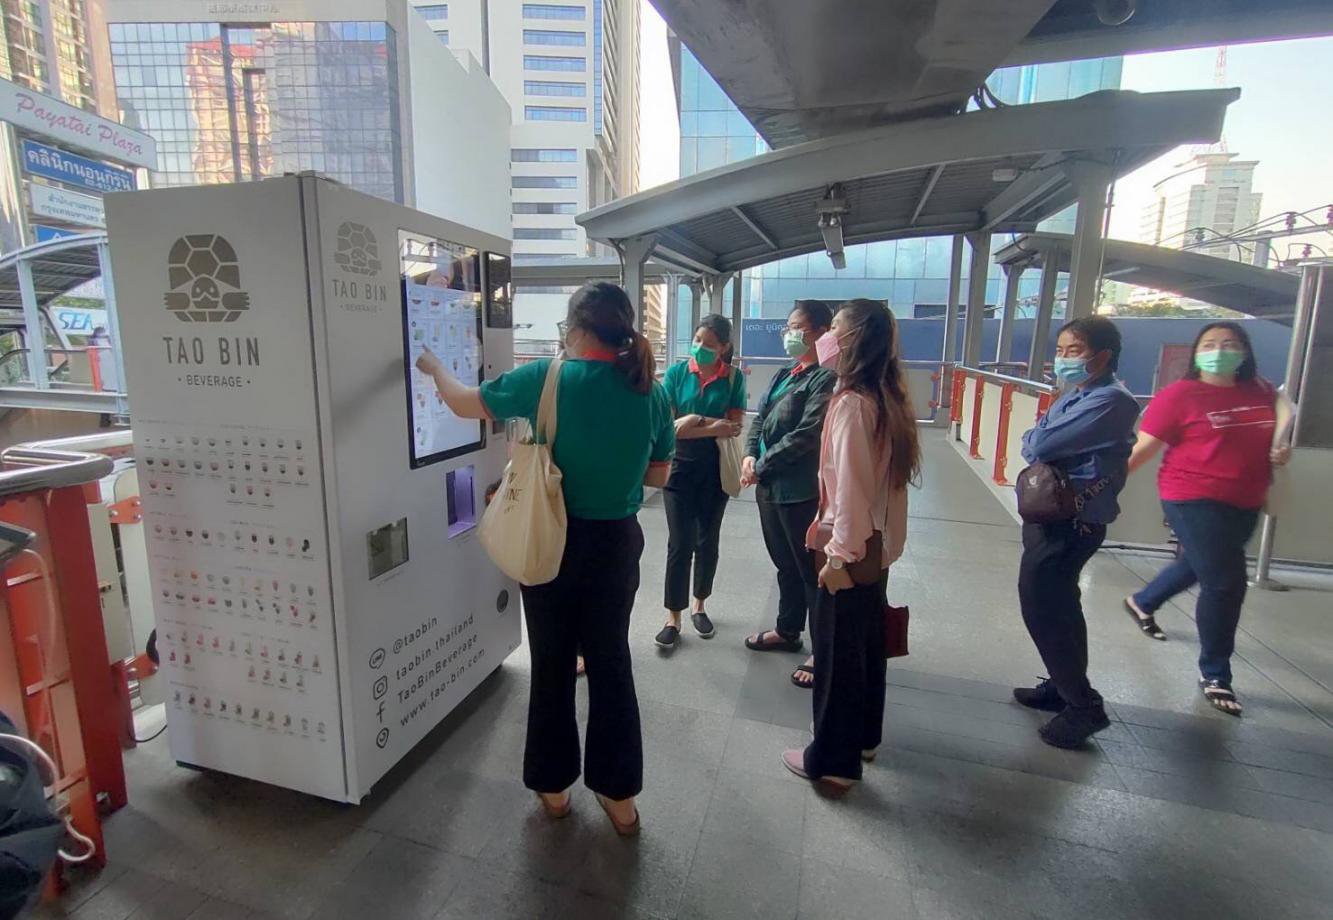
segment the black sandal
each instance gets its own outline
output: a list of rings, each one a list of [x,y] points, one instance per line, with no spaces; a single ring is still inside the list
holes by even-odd
[[[813,682],[814,670],[811,665],[801,664],[795,668],[791,676],[792,683],[796,686],[802,689],[813,689]],[[803,673],[811,675],[811,681],[807,683],[800,680],[798,675]]]
[[[772,651],[799,652],[803,646],[802,638],[789,639],[775,630],[765,630],[758,634],[748,636],[744,641],[746,647],[751,650],[758,651]]]
[[[1143,633],[1154,640],[1165,641],[1167,636],[1157,623],[1154,614],[1143,614],[1134,603],[1132,597],[1126,597],[1123,602],[1124,608],[1128,613]]]
[[[1205,699],[1216,709],[1229,715],[1240,716],[1243,710],[1233,690],[1220,680],[1201,678],[1199,683]],[[1227,703],[1235,704],[1233,709],[1223,705]]]

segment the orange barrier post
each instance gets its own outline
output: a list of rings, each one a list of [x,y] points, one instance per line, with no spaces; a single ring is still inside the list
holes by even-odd
[[[107,649],[84,490],[80,485],[15,493],[0,501],[0,519],[39,534],[32,548],[44,562],[26,553],[15,557],[5,566],[0,615],[8,615],[0,640],[0,707],[22,717],[28,736],[51,755],[59,771],[55,787],[57,798],[77,829],[96,843],[95,865],[106,865],[99,813],[120,808],[128,799],[119,741],[117,703]],[[59,862],[53,883],[59,886]]]
[[[974,459],[982,459],[979,451],[981,424],[981,414],[985,389],[983,378],[978,377],[974,394],[972,429],[970,443],[970,456]]]
[[[1016,385],[1007,383],[1002,386],[999,412],[997,438],[993,471],[993,481],[999,485],[1010,485],[1006,478],[1007,452],[1010,419],[1013,406],[1013,394],[1016,389]]]
[[[954,367],[951,377],[951,392],[950,419],[951,423],[961,423],[962,417],[962,398],[965,390],[966,374],[962,369]]]

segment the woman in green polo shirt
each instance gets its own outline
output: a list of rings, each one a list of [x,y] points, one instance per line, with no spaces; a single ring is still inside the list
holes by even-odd
[[[560,471],[568,520],[566,548],[559,576],[548,584],[522,588],[532,667],[524,778],[552,817],[564,817],[570,810],[569,788],[580,775],[579,733],[575,706],[576,656],[581,650],[585,660],[590,704],[584,781],[596,794],[619,834],[636,834],[639,824],[634,798],[642,789],[643,767],[641,730],[628,642],[629,620],[639,582],[644,538],[637,519],[645,485],[664,486],[675,442],[671,406],[661,386],[655,382],[655,359],[647,339],[635,331],[633,306],[622,288],[604,282],[584,286],[570,298],[557,400],[557,434],[551,450]],[[456,381],[429,351],[417,365],[433,376],[442,398],[453,412],[465,418],[535,418],[550,359],[532,362],[474,388]]]
[[[755,651],[800,651],[809,611],[813,610],[819,592],[813,553],[806,548],[806,534],[816,515],[819,495],[818,468],[824,418],[836,381],[836,371],[820,367],[814,343],[830,329],[833,316],[830,306],[819,300],[799,301],[790,314],[783,346],[794,362],[776,374],[751,427],[743,470],[743,483],[757,485],[757,499],[764,542],[777,571],[779,605],[775,628],[747,637],[745,645]],[[813,687],[813,657],[794,671],[792,681],[802,688]]]
[[[710,639],[716,631],[704,605],[711,595],[719,556],[720,530],[728,498],[721,485],[718,438],[739,437],[746,404],[744,376],[731,364],[734,353],[731,322],[718,314],[704,316],[695,332],[690,360],[671,366],[662,381],[676,419],[677,450],[663,495],[669,530],[665,585],[666,624],[654,639],[659,647],[672,649],[679,639],[682,614],[689,602],[691,570],[693,564],[693,627],[701,638]]]

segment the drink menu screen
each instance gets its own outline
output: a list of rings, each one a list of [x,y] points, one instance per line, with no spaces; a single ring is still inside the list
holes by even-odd
[[[440,398],[433,379],[415,368],[417,360],[427,348],[441,359],[447,370],[463,383],[474,386],[480,384],[483,366],[482,313],[483,309],[479,252],[473,248],[400,230],[403,313],[411,466],[415,468],[477,450],[485,446],[483,422],[456,416]]]

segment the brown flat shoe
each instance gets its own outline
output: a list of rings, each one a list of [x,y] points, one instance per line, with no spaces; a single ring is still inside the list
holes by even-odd
[[[612,814],[609,807],[609,800],[598,793],[596,798],[610,821],[617,834],[623,837],[637,836],[641,829],[641,823],[640,816],[636,806],[635,815],[633,821],[627,824],[620,823]]]
[[[548,817],[557,820],[567,817],[572,812],[572,796],[565,792],[563,804],[554,804],[548,794],[536,793],[537,797]]]

